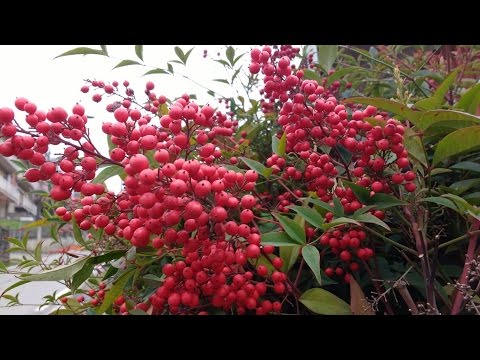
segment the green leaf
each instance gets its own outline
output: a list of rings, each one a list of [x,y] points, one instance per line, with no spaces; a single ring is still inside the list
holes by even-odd
[[[434,203],[438,205],[445,206],[457,212],[460,212],[458,208],[454,203],[454,202],[446,198],[442,197],[428,197],[418,200],[421,202],[429,202]]]
[[[328,315],[351,315],[350,306],[344,301],[333,294],[323,289],[317,288],[312,288],[303,293],[299,300],[303,304],[311,311],[317,314]]]
[[[30,282],[30,280],[21,280],[17,282],[16,282],[5,289],[0,296],[0,298],[2,297],[6,297],[4,295],[9,291],[13,289],[22,285]]]
[[[452,200],[455,204],[461,211],[461,212],[465,213],[469,211],[475,214],[478,213],[479,210],[474,207],[464,199],[458,195],[452,194],[448,193],[450,194],[444,194],[441,196],[449,199]]]
[[[258,173],[264,177],[268,179],[272,173],[273,169],[265,167],[264,165],[257,161],[243,157],[238,158],[243,161],[250,169],[254,170]]]
[[[242,57],[247,53],[244,53],[240,55],[235,58],[233,62],[233,65],[235,65],[241,57]]]
[[[116,165],[112,165],[106,167],[102,169],[98,175],[93,179],[92,183],[103,183],[108,179],[114,176],[120,175],[124,172],[124,168],[120,166]]]
[[[272,136],[272,151],[276,154],[282,157],[285,156],[286,150],[286,134],[285,131],[280,139],[275,135]]]
[[[322,215],[315,210],[311,208],[307,207],[295,206],[289,206],[288,208],[292,209],[300,215],[304,217],[304,219],[312,225],[318,228],[322,228],[324,220]]]
[[[44,242],[44,240],[41,240],[36,246],[34,252],[34,259],[38,261],[39,263],[42,259],[42,246]]]
[[[167,63],[167,68],[169,72],[173,75],[174,71],[173,66],[169,63]]]
[[[377,108],[385,110],[401,116],[408,119],[413,123],[416,124],[416,122],[423,114],[423,112],[417,111],[412,110],[404,104],[395,101],[382,98],[360,97],[353,97],[342,100],[344,104],[350,102],[356,103],[376,106]]]
[[[447,173],[451,173],[452,171],[452,170],[444,168],[435,168],[430,171],[430,175],[433,176],[442,174]]]
[[[136,61],[130,60],[123,60],[115,66],[112,70],[116,68],[127,66],[134,65],[142,65],[142,64]]]
[[[447,76],[440,86],[439,85],[432,97],[427,98],[419,101],[415,103],[415,107],[422,110],[432,110],[440,107],[445,101],[445,96],[448,91],[450,87],[456,79],[459,70],[455,70]]]
[[[138,58],[143,61],[143,45],[135,45],[135,52]]]
[[[92,54],[106,56],[108,55],[102,50],[94,49],[86,47],[77,47],[79,48],[72,49],[57,56],[54,59],[65,56],[76,55],[87,55]]]
[[[388,231],[392,231],[391,230],[387,224],[370,213],[365,213],[357,216],[355,216],[355,219],[361,222],[366,223],[370,223],[378,225],[384,228]]]
[[[477,186],[480,182],[480,178],[475,178],[473,179],[468,179],[459,181],[454,183],[449,186],[457,195],[460,195],[471,188]]]
[[[450,169],[459,170],[463,170],[475,172],[479,172],[480,174],[480,164],[470,161],[464,161],[455,164],[452,166],[450,166]]]
[[[92,258],[88,256],[80,259],[70,264],[56,267],[56,268],[36,274],[29,274],[22,276],[22,279],[30,281],[59,281],[71,278],[74,274],[81,270],[87,261]]]
[[[443,78],[443,77],[440,73],[429,70],[420,70],[416,72],[411,75],[416,79],[420,79],[429,78],[436,80],[438,82],[442,82]]]
[[[349,187],[353,192],[357,198],[360,202],[368,204],[370,201],[370,191],[364,187],[361,186],[351,182],[343,180],[342,183]]]
[[[326,230],[336,226],[348,223],[354,224],[360,226],[360,223],[357,221],[356,220],[344,217],[340,217],[338,218],[333,220],[329,223],[325,223],[323,226],[323,229]]]
[[[166,71],[166,70],[158,68],[151,70],[146,72],[146,73],[141,76],[144,76],[154,74],[168,74],[170,73]]]
[[[399,199],[393,196],[387,194],[381,193],[377,193],[372,197],[371,198],[370,203],[376,205],[374,206],[378,209],[385,209],[396,206],[401,206],[408,205],[409,203],[405,201]]]
[[[189,56],[194,48],[192,48],[188,51],[187,52],[185,55],[184,62],[185,66],[188,59]]]
[[[449,157],[456,156],[466,152],[471,152],[480,148],[480,126],[474,126],[458,130],[451,133],[444,137],[438,144],[435,151],[433,159],[433,165],[437,164],[441,161]]]
[[[105,45],[100,45],[101,48],[105,56],[108,56],[107,46]]]
[[[85,262],[85,263],[83,267],[77,272],[73,275],[71,284],[72,292],[75,292],[78,288],[81,285],[90,277],[94,269],[94,263],[92,257]]]
[[[92,258],[94,264],[100,264],[108,262],[111,260],[115,260],[120,258],[125,255],[127,251],[125,250],[114,250],[112,251],[106,252],[106,253]],[[133,249],[135,249],[134,246]]]
[[[291,269],[294,264],[295,264],[297,260],[301,250],[301,246],[297,245],[299,246],[284,246],[280,247],[280,257],[281,257],[283,261],[282,272],[286,272]]]
[[[97,314],[101,314],[105,312],[111,305],[117,297],[121,295],[125,286],[128,281],[133,275],[134,271],[138,268],[134,267],[131,267],[121,274],[115,281],[110,289],[106,294],[103,302],[100,307],[97,311]]]
[[[475,115],[480,104],[480,83],[469,89],[463,94],[458,102],[454,106],[454,108],[462,109],[464,111],[471,114]]]
[[[344,216],[344,209],[338,197],[334,197],[333,199],[334,207],[334,212],[333,212],[336,217],[340,217]]]
[[[282,232],[276,231],[275,232],[271,232],[265,233],[261,235],[261,241],[262,245],[271,245],[280,247],[283,246],[298,246],[298,244],[289,237],[286,232]]]
[[[317,45],[318,53],[318,58],[319,64],[324,70],[329,71],[332,67],[337,57],[338,51],[338,46],[336,45]]]
[[[300,200],[302,200],[308,203],[312,203],[329,212],[333,212],[334,211],[333,207],[329,205],[329,204],[318,199],[313,198],[309,197],[300,198]]]
[[[420,137],[416,133],[413,129],[407,127],[405,130],[404,143],[405,147],[408,151],[409,156],[418,161],[422,166],[426,168],[428,167],[428,163],[426,155],[422,141]]]
[[[306,240],[306,236],[303,227],[293,220],[285,216],[277,214],[273,214],[279,221],[285,231],[291,238],[293,240],[299,244],[305,244]]]
[[[132,315],[137,315],[135,316],[142,315],[148,315],[147,313],[139,309],[131,309],[130,311],[129,309],[129,314]]]
[[[40,219],[22,226],[22,229],[36,228],[37,227],[46,226],[50,224],[48,219],[47,218],[44,218]]]
[[[303,78],[309,80],[315,80],[319,83],[321,83],[323,79],[317,72],[310,70],[304,70],[304,74]]]
[[[328,81],[327,79],[326,87],[330,87],[330,86],[334,81],[338,79],[342,79],[348,74],[353,72],[356,74],[367,72],[368,72],[368,70],[364,68],[356,66],[352,66],[350,67],[345,67],[337,70],[332,74],[328,76]]]
[[[235,51],[233,47],[232,46],[228,46],[226,50],[226,56],[232,67],[234,66],[234,61]]]
[[[240,72],[241,68],[238,68],[233,75],[231,79],[231,83],[233,83],[234,79],[237,77]]]
[[[466,195],[463,195],[463,198],[468,202],[471,204],[476,205],[480,205],[480,192],[473,192],[475,193],[470,193]]]
[[[213,81],[219,82],[227,84],[231,84],[227,81],[229,80],[223,79],[213,79]]]
[[[314,274],[315,277],[319,285],[322,286],[322,282],[320,270],[320,254],[318,250],[315,246],[309,245],[307,245],[302,248],[302,254],[303,258]]]
[[[182,62],[183,64],[184,62],[183,58],[184,60],[185,55],[182,49],[181,48],[176,46],[174,49],[175,52],[177,56]]]
[[[215,92],[211,90],[207,91],[207,94],[212,95],[210,96],[215,97]]]
[[[84,247],[88,249],[88,246],[83,237],[81,230],[76,222],[77,221],[72,221],[73,233],[75,241]]]
[[[422,116],[414,124],[424,131],[428,129],[433,126],[437,127],[454,122],[461,122],[462,126],[466,123],[472,125],[476,124],[480,124],[480,117],[476,116],[463,112],[451,110],[435,110],[431,111],[424,112]]]

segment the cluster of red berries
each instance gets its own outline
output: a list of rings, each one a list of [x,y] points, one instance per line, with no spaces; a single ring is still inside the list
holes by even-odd
[[[341,177],[369,190],[370,195],[377,193],[394,193],[400,183],[407,192],[415,191],[415,173],[409,170],[408,152],[403,146],[405,129],[399,121],[388,118],[386,113],[380,112],[373,106],[362,107],[354,104],[341,105],[334,95],[340,85],[339,81],[334,82],[330,88],[326,88],[314,80],[303,80],[303,70],[292,72],[291,58],[285,56],[279,59],[271,59],[269,46],[262,49],[252,49],[250,70],[253,75],[261,70],[264,75],[264,97],[269,100],[270,106],[280,108],[277,122],[282,128],[277,138],[286,137],[286,157],[274,154],[267,159],[266,165],[285,180],[295,192],[295,196],[300,197],[307,192],[315,192],[319,199],[333,206],[333,197],[338,198],[346,214],[351,214],[365,206],[349,187],[337,180]],[[347,239],[343,242],[337,236],[331,237],[326,233],[320,242],[321,246],[330,246],[333,253],[343,261],[350,261],[351,253],[348,248]],[[290,192],[278,196],[278,210],[288,212],[287,206],[294,202]],[[373,255],[373,250],[368,248],[362,249],[357,246],[354,253],[361,259],[366,260]],[[385,218],[385,212],[378,210],[370,210],[372,214],[380,219]],[[326,213],[325,218],[326,223],[333,219],[333,213]],[[358,269],[358,263],[351,263],[353,269]],[[357,231],[346,227],[345,231]],[[358,238],[353,236],[355,245]]]
[[[118,81],[110,84],[94,80],[80,90],[86,94],[92,87],[96,91],[91,100],[98,102],[102,100],[102,92],[121,99],[106,106],[113,117],[112,121],[103,123],[102,131],[109,136],[114,146],[107,156],[100,154],[90,141],[85,125],[87,121],[83,105],[75,105],[70,116],[63,108],[53,108],[44,117],[33,104],[24,99],[17,99],[15,106],[27,113],[29,128],[24,129],[15,120],[14,112],[6,107],[0,110],[1,133],[7,140],[0,145],[0,153],[6,156],[16,155],[34,165],[24,174],[28,181],[50,180],[53,184],[50,196],[55,200],[68,200],[74,190],[83,194],[80,200],[72,199],[55,211],[65,221],[74,220],[82,230],[104,229],[104,236],[115,236],[129,241],[133,247],[154,247],[159,257],[168,257],[172,262],[164,266],[165,281],[147,302],[154,307],[154,313],[199,313],[215,306],[227,312],[243,313],[250,311],[260,314],[281,311],[281,305],[271,295],[285,296],[290,290],[285,273],[280,271],[282,260],[272,254],[274,247],[261,245],[261,237],[254,221],[256,208],[260,206],[251,193],[259,176],[252,169],[245,172],[230,170],[220,165],[224,162],[220,139],[230,140],[239,123],[207,105],[199,106],[186,95],[168,104],[166,98],[153,92],[154,84],[147,81],[145,93],[149,99],[141,104],[136,101],[128,82],[124,82],[125,96],[118,92]],[[118,193],[106,192],[105,185],[92,182],[99,165],[123,167],[124,189]],[[47,163],[43,157],[49,144],[66,143],[63,156]],[[263,251],[277,270],[269,274],[264,265],[256,265]],[[101,302],[102,296],[98,295],[91,303],[96,306]],[[123,313],[126,305],[122,303],[118,312]]]

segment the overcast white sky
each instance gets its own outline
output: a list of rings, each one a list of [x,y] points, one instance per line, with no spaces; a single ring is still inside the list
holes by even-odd
[[[163,94],[169,98],[178,97],[184,93],[197,94],[199,104],[203,104],[211,99],[206,90],[190,81],[179,76],[159,75],[141,76],[153,67],[129,66],[112,70],[115,65],[125,59],[140,61],[136,56],[133,45],[116,45],[108,46],[109,58],[103,56],[91,55],[84,56],[78,55],[54,59],[58,54],[82,45],[0,45],[0,107],[7,106],[13,108],[15,97],[23,96],[36,104],[38,108],[46,110],[54,106],[63,106],[69,111],[77,101],[86,107],[86,114],[96,117],[88,121],[97,146],[102,152],[107,153],[106,139],[100,128],[102,121],[112,121],[113,115],[104,111],[108,101],[103,100],[98,104],[91,101],[92,91],[86,94],[80,93],[85,78],[102,80],[106,83],[116,80],[121,83],[125,80],[129,80],[132,88],[136,91],[137,99],[141,99],[146,81],[150,80],[154,81],[156,95]],[[196,45],[187,62],[187,68],[179,64],[173,64],[175,70],[216,91],[225,96],[237,96],[236,91],[226,84],[212,81],[213,79],[226,78],[227,74],[221,65],[203,56],[204,49],[208,49],[208,56],[216,59],[219,51],[224,59],[226,46]],[[173,46],[167,45],[144,46],[143,56],[145,64],[155,67],[166,68],[167,61],[177,59]],[[234,46],[237,55],[250,50],[253,46]],[[107,183],[114,190],[119,190],[119,181]],[[250,58],[247,53],[239,62],[248,63]],[[179,45],[185,52],[194,46]],[[100,49],[99,45],[84,45],[93,48]]]

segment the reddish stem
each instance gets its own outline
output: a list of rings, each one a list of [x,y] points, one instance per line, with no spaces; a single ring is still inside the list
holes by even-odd
[[[459,285],[462,286],[467,284],[468,280],[468,271],[470,266],[470,262],[473,260],[475,252],[477,245],[478,234],[472,234],[469,241],[467,252],[466,256],[463,270],[461,275],[459,279]],[[463,306],[463,294],[461,290],[457,290],[451,314],[454,315],[458,315],[461,310],[462,310]],[[480,227],[480,221],[474,220],[471,231],[477,231]]]

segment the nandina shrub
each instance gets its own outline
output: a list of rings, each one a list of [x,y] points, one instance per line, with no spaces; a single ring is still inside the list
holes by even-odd
[[[251,149],[263,149],[248,135],[249,120],[243,107],[224,113],[208,105],[198,105],[188,94],[173,100],[154,93],[155,85],[151,80],[145,85],[146,102],[138,102],[127,80],[120,86],[118,82],[89,81],[80,89],[84,93],[94,92],[91,98],[94,102],[110,101],[105,107],[111,118],[101,126],[109,141],[109,154],[101,154],[89,136],[84,106],[76,104],[70,112],[58,107],[44,112],[26,98],[16,98],[15,107],[25,113],[25,126],[11,108],[0,108],[1,155],[16,157],[29,163],[24,176],[29,181],[49,181],[52,212],[45,212],[50,221],[72,224],[76,240],[92,253],[65,267],[35,275],[23,274],[22,281],[69,279],[65,284],[79,297],[49,297],[46,302],[65,303],[66,312],[137,314],[235,314],[316,313],[320,314],[427,313],[459,313],[463,308],[475,310],[474,287],[478,270],[473,260],[480,216],[477,208],[462,198],[445,190],[449,180],[433,181],[435,167],[443,160],[475,149],[475,143],[464,133],[466,145],[458,152],[427,129],[441,117],[477,123],[476,116],[451,110],[432,111],[432,104],[441,104],[440,93],[407,106],[413,95],[403,91],[402,73],[396,68],[393,72],[399,101],[376,98],[344,98],[355,85],[336,75],[342,71],[315,65],[312,54],[299,55],[301,49],[286,45],[255,48],[250,52],[249,84],[261,84],[259,109],[266,124],[258,134],[274,131],[271,154],[257,154]],[[435,275],[437,263],[445,261],[438,250],[470,238],[467,257],[451,300],[447,297],[448,277]],[[465,233],[440,245],[438,228],[451,234],[443,214],[465,222]],[[450,94],[449,99],[459,99],[459,106],[471,112],[474,107],[475,87],[462,96]],[[123,179],[123,189],[117,193],[107,190],[103,182],[116,174]],[[65,146],[61,157],[52,159],[46,155],[51,146],[60,144]],[[448,75],[438,91],[446,92],[456,73]],[[233,70],[235,52],[229,47],[226,54]],[[191,52],[176,51],[183,65]],[[456,169],[473,169],[471,163],[463,161]],[[394,301],[393,291],[399,292],[404,304]],[[438,141],[434,153],[428,141]]]

